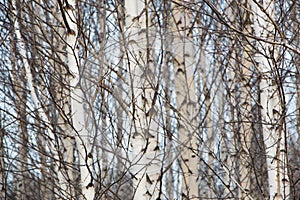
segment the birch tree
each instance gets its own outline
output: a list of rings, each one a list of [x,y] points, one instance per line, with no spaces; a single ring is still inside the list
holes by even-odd
[[[192,198],[196,198],[199,196],[198,181],[198,160],[196,155],[198,150],[195,129],[195,108],[196,103],[195,96],[195,87],[193,70],[194,64],[194,48],[191,36],[193,34],[189,31],[194,27],[191,27],[192,19],[188,9],[186,9],[182,6],[179,6],[181,2],[174,2],[172,10],[173,17],[172,30],[174,39],[173,42],[173,59],[175,79],[176,100],[178,115],[178,129],[179,145],[178,150],[182,152],[180,156],[179,166],[180,166],[182,174],[182,198],[187,199]]]
[[[299,43],[298,1],[221,0],[217,1],[100,0],[79,1],[71,0],[14,0],[0,2],[0,191],[1,199],[143,199],[191,199],[224,198],[241,199],[292,199],[298,197],[299,151],[298,145],[299,141],[299,51],[296,47]]]
[[[261,41],[257,41],[257,47],[259,51],[256,56],[257,66],[260,72],[261,79],[260,83],[261,93],[261,102],[263,122],[263,128],[264,140],[266,148],[266,154],[268,173],[268,181],[269,185],[270,199],[283,199],[287,198],[289,194],[289,190],[287,174],[286,152],[287,150],[285,145],[286,141],[284,121],[285,116],[285,106],[283,100],[283,94],[277,60],[278,52],[275,46],[272,46],[268,43]],[[274,1],[264,1],[262,4],[254,0],[253,5],[256,17],[254,19],[255,35],[267,41],[273,41],[276,29],[274,22]]]
[[[80,65],[78,59],[77,35],[78,33],[77,24],[76,5],[75,1],[71,0],[66,3],[65,8],[65,19],[66,17],[65,25],[67,33],[67,37],[66,41],[67,45],[67,61],[70,73],[73,76],[70,81],[70,90],[72,118],[73,134],[75,138],[78,152],[80,168],[80,184],[82,191],[83,197],[86,199],[93,199],[95,195],[93,180],[90,168],[91,163],[92,159],[92,152],[90,152],[89,135],[85,126],[85,122],[84,99],[83,92],[81,86],[80,69]]]
[[[153,60],[151,56],[151,36],[149,32],[150,28],[149,11],[150,2],[137,0],[135,1],[125,1],[127,37],[126,38],[127,48],[126,52],[127,56],[127,69],[129,73],[129,78],[131,90],[131,115],[132,113],[131,138],[132,158],[131,163],[132,167],[131,172],[133,175],[134,192],[133,199],[156,199],[158,194],[160,164],[156,115],[157,115],[156,101],[157,95],[157,85],[155,81],[155,69],[153,65]]]
[[[239,158],[238,175],[238,179],[241,186],[238,193],[240,199],[246,198],[249,195],[251,186],[250,180],[252,171],[250,156],[251,152],[251,145],[252,135],[253,135],[251,126],[253,121],[251,108],[253,104],[253,99],[251,91],[251,83],[253,74],[253,51],[251,43],[252,43],[251,39],[245,37],[242,41],[239,37],[235,41],[239,43],[236,47],[237,50],[236,55],[237,65],[235,69],[235,75],[237,83],[239,94],[236,100],[238,105],[236,115],[238,121],[238,125],[239,129],[235,136],[237,139],[236,145],[239,146],[238,149],[242,149],[238,152]],[[235,18],[236,26],[240,26],[240,29],[247,34],[252,34],[252,26],[253,22],[252,15],[249,11],[252,8],[245,2],[232,2],[235,12],[240,19]],[[239,51],[243,51],[240,59],[239,57]],[[242,24],[237,24],[239,22]]]

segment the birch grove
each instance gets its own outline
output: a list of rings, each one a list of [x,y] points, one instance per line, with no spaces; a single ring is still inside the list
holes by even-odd
[[[74,200],[113,199],[132,200],[244,199],[298,199],[300,195],[299,166],[300,117],[299,106],[299,68],[299,11],[300,5],[298,1],[256,0],[183,1],[155,0],[16,0],[0,1],[0,199],[59,199]]]

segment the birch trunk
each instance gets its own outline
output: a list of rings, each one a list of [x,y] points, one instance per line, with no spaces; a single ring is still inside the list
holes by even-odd
[[[251,173],[251,166],[250,153],[251,141],[253,136],[252,125],[252,110],[251,106],[253,102],[251,93],[251,81],[253,68],[252,66],[253,54],[254,50],[252,47],[251,42],[248,38],[242,45],[242,57],[239,63],[238,75],[238,79],[240,86],[240,103],[239,107],[241,116],[240,115],[241,122],[240,137],[240,141],[241,149],[240,156],[241,164],[239,172],[239,179],[241,186],[239,193],[239,198],[243,199],[248,197],[250,192],[251,185],[250,181]],[[243,11],[243,17],[242,21],[243,25],[242,30],[247,34],[253,34],[252,28],[253,22],[252,16],[249,10],[251,10],[251,6],[244,3],[246,2],[241,2],[245,7]]]
[[[58,146],[57,152],[58,150],[59,161],[56,166],[57,176],[56,192],[65,198],[72,199],[75,195],[75,189],[74,162],[74,147],[75,143],[74,136],[72,132],[72,127],[71,120],[72,116],[71,109],[71,101],[69,84],[70,82],[70,75],[68,69],[68,58],[66,53],[68,46],[68,34],[66,37],[66,24],[64,27],[63,24],[64,18],[68,18],[65,9],[67,5],[62,3],[59,0],[55,8],[52,10],[58,14],[58,27],[55,31],[53,39],[53,43],[55,44],[59,51],[52,53],[56,59],[53,63],[54,69],[57,74],[58,79],[56,83],[55,81],[54,99],[56,107],[56,115],[54,128],[57,133],[59,133],[57,138]]]
[[[215,143],[213,132],[212,117],[211,107],[212,105],[212,94],[211,96],[212,91],[212,87],[209,83],[207,71],[206,67],[207,68],[209,67],[206,63],[204,50],[202,49],[200,52],[201,67],[199,77],[201,77],[203,87],[202,92],[203,90],[204,100],[204,118],[205,116],[204,125],[205,128],[202,131],[202,136],[204,141],[205,141],[201,149],[203,152],[207,152],[208,153],[203,153],[203,158],[211,168],[208,168],[208,166],[203,166],[203,173],[206,175],[200,180],[203,180],[201,184],[204,198],[215,198],[214,183],[215,185],[214,179],[214,175],[212,170],[214,169],[214,157],[213,159]]]
[[[75,0],[69,0],[65,8],[66,14],[65,12],[66,19],[67,37],[66,41],[67,45],[67,62],[68,68],[72,76],[70,80],[70,89],[72,120],[73,131],[72,135],[75,137],[76,145],[78,153],[78,157],[80,166],[80,184],[82,192],[83,198],[90,200],[94,199],[95,193],[92,175],[90,167],[91,167],[92,157],[92,151],[90,153],[89,134],[85,126],[84,95],[81,86],[81,75],[79,69],[80,65],[78,57],[77,37],[78,31],[77,24],[76,5]]]
[[[236,44],[237,43],[236,39],[230,42],[230,51],[228,60],[229,60],[228,72],[227,89],[227,96],[229,103],[229,118],[232,123],[230,125],[230,130],[228,133],[228,138],[229,143],[228,145],[229,153],[234,152],[239,148],[240,144],[237,139],[238,134],[239,136],[238,110],[237,112],[238,106],[238,101],[239,101],[237,93],[238,89],[238,84],[236,80],[237,75],[236,70],[237,66],[239,66],[238,59],[238,55],[239,49]],[[233,199],[238,199],[238,188],[232,180],[233,176],[235,179],[239,177],[239,172],[238,157],[237,155],[232,156],[227,154],[227,164],[225,169],[223,170],[228,172],[227,176],[228,180],[228,185],[233,195]],[[234,2],[236,1],[232,0],[231,5],[225,10],[228,16],[231,23],[236,24],[236,16],[237,6]]]
[[[270,199],[284,199],[288,198],[289,192],[288,179],[287,175],[286,154],[285,144],[286,140],[283,121],[285,116],[285,108],[282,101],[282,96],[283,94],[281,90],[280,79],[280,74],[278,74],[277,61],[277,55],[275,47],[268,43],[259,41],[257,45],[259,52],[256,56],[256,60],[261,77],[260,85],[261,91],[261,111],[263,122],[263,133],[266,149],[266,153]],[[274,25],[270,20],[274,20],[275,13],[274,2],[271,0],[267,0],[261,4],[258,2],[251,2],[255,12],[254,24],[255,36],[271,41],[273,40],[276,33]]]
[[[165,67],[163,73],[165,74],[164,78],[165,88],[165,113],[166,111],[165,119],[164,152],[164,160],[166,160],[164,164],[166,167],[167,171],[163,180],[164,180],[166,189],[166,195],[168,199],[174,199],[175,184],[174,161],[175,157],[174,148],[174,140],[176,140],[176,136],[172,133],[171,120],[171,110],[170,108],[172,104],[171,99],[172,99],[171,79],[171,71],[170,67],[171,59],[172,39],[171,32],[171,17],[169,14],[171,11],[171,2],[164,1],[163,10],[164,10],[163,14],[164,20],[163,24],[164,24],[163,30],[164,34],[163,47],[165,50],[164,59],[164,63]]]
[[[229,77],[229,84],[228,93],[230,104],[230,119],[232,122],[230,131],[231,133],[229,137],[230,137],[230,144],[229,151],[234,153],[239,145],[237,138],[237,137],[239,133],[238,128],[239,124],[238,123],[238,114],[237,110],[238,100],[237,94],[238,88],[236,81],[236,79],[235,66],[238,65],[236,55],[237,57],[237,52],[234,50],[232,54],[232,58],[230,58],[230,64],[233,68],[230,71],[228,75]],[[234,156],[229,156],[229,163],[228,167],[229,175],[229,180],[233,178],[231,177],[238,178],[239,173],[237,173],[238,170],[240,166],[238,164],[238,159],[236,155]],[[237,188],[235,183],[234,183],[230,180],[230,184],[229,182],[230,187],[234,194],[236,200],[238,197],[238,188]],[[236,49],[236,46],[232,47]],[[236,176],[232,174],[237,174],[237,176]]]
[[[238,178],[239,176],[239,181],[242,188],[239,189],[239,198],[243,199],[247,197],[250,190],[251,164],[250,166],[250,151],[252,134],[251,119],[251,105],[250,96],[251,92],[250,83],[250,72],[251,64],[245,58],[241,60],[243,64],[241,72],[241,77],[240,84],[241,82],[240,95],[240,107],[239,105],[240,111],[240,134],[239,142],[240,150],[239,154],[240,164],[239,169],[240,167]],[[248,52],[243,54],[248,54]]]
[[[194,49],[193,45],[192,34],[188,31],[191,24],[191,18],[186,9],[182,9],[177,4],[173,4],[173,12],[174,20],[172,26],[174,40],[173,47],[174,50],[173,55],[173,59],[175,78],[176,101],[178,113],[178,132],[180,144],[179,151],[182,151],[180,161],[179,161],[182,174],[182,199],[199,198],[198,170],[198,162],[197,153],[198,151],[195,127],[195,117],[196,107],[194,79],[193,69],[194,65]]]
[[[100,91],[96,90],[95,96],[100,94],[101,98],[101,104],[100,102],[102,114],[101,115],[101,142],[100,147],[101,145],[102,149],[97,147],[99,146],[97,144],[96,150],[101,152],[102,167],[101,174],[101,183],[104,185],[103,190],[107,190],[107,187],[109,187],[109,181],[111,174],[108,173],[111,173],[109,169],[110,168],[109,164],[108,155],[109,153],[104,150],[108,148],[108,144],[109,136],[106,135],[110,134],[107,132],[108,128],[107,123],[107,115],[108,109],[107,111],[108,104],[107,99],[107,95],[105,90],[104,87],[100,87]],[[106,33],[106,23],[107,25],[106,16],[106,1],[100,1],[100,12],[99,16],[100,26],[100,34],[102,38],[101,37],[100,46],[100,64],[98,72],[99,76],[99,82],[101,86],[102,86],[106,85],[104,63],[106,62],[105,57],[105,48],[106,40],[105,40],[107,36]],[[108,199],[109,197],[109,192],[107,191],[105,192],[104,193],[105,197],[103,198]]]
[[[128,179],[128,175],[126,171],[125,160],[121,159],[126,155],[126,150],[123,150],[127,148],[125,133],[126,135],[126,112],[122,104],[125,102],[126,92],[124,84],[124,80],[126,80],[125,70],[126,68],[126,56],[125,33],[125,8],[125,2],[122,0],[117,0],[118,4],[117,8],[117,12],[118,22],[120,33],[119,32],[120,58],[118,72],[118,80],[117,84],[118,84],[117,94],[119,98],[118,103],[117,112],[117,131],[116,152],[117,156],[116,171],[117,171],[116,176],[116,180],[120,180],[117,188],[116,192],[119,198],[123,200],[129,200],[132,195],[133,197],[132,185],[132,181]]]
[[[129,74],[132,93],[132,126],[133,132],[131,138],[132,155],[131,161],[133,166],[130,171],[134,176],[133,185],[134,183],[135,190],[133,199],[139,200],[148,199],[154,199],[158,198],[159,192],[159,183],[158,176],[160,172],[160,163],[157,126],[156,122],[157,110],[156,104],[157,92],[157,86],[155,80],[155,69],[153,63],[154,61],[151,56],[151,40],[148,11],[150,3],[146,0],[144,2],[137,0],[132,1],[125,1],[127,36],[127,46],[128,50],[127,55],[127,67]]]

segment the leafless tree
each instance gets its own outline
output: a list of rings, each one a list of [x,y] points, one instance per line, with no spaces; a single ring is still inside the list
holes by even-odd
[[[300,124],[299,93],[299,11],[300,5],[297,1],[217,0],[186,1],[150,0],[11,0],[0,2],[0,199],[193,199],[296,199],[300,196],[299,165],[299,130]]]

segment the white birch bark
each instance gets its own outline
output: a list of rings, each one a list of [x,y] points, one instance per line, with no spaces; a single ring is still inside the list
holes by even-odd
[[[251,171],[250,160],[249,158],[252,134],[251,121],[251,110],[250,105],[251,107],[250,97],[251,93],[250,82],[250,72],[249,68],[251,68],[251,64],[247,60],[248,55],[244,55],[251,52],[243,52],[242,66],[240,84],[241,82],[240,91],[241,89],[240,103],[241,122],[240,133],[240,144],[241,148],[240,155],[239,159],[241,164],[239,172],[239,178],[242,189],[239,190],[239,198],[243,199],[247,197],[250,190],[250,183]],[[248,51],[248,49],[244,49],[244,51]]]
[[[84,199],[93,200],[95,195],[94,185],[92,181],[92,176],[90,167],[92,160],[92,155],[90,151],[89,136],[88,132],[85,126],[84,94],[81,87],[79,66],[77,40],[78,31],[77,24],[76,8],[76,4],[75,0],[69,0],[65,8],[66,14],[66,18],[69,28],[67,31],[67,37],[66,41],[67,45],[67,62],[68,68],[72,76],[70,83],[71,109],[72,115],[73,134],[75,138],[78,153],[80,168],[80,184],[82,192]]]
[[[266,150],[266,154],[270,199],[287,199],[289,194],[286,160],[285,138],[282,121],[284,111],[282,109],[281,95],[279,90],[280,86],[278,82],[279,78],[277,72],[275,63],[271,59],[272,57],[277,59],[277,55],[275,47],[266,42],[258,41],[257,44],[259,51],[256,56],[257,65],[261,75],[260,87],[261,89],[261,110],[263,122],[263,133]],[[268,0],[261,3],[255,1],[251,2],[254,12],[254,24],[255,36],[271,41],[274,39],[275,31],[275,26],[271,20],[274,20],[275,13],[275,9],[273,0]]]
[[[228,95],[230,98],[230,109],[232,125],[230,139],[229,148],[234,151],[238,150],[235,156],[227,155],[229,160],[227,163],[228,169],[230,170],[229,179],[231,183],[229,184],[232,192],[240,199],[243,199],[247,197],[250,187],[250,178],[249,153],[251,138],[251,123],[249,117],[251,113],[249,97],[250,91],[249,85],[250,81],[250,74],[251,62],[249,62],[250,48],[247,44],[247,40],[244,47],[242,41],[238,43],[239,38],[235,38],[235,46],[233,42],[230,43],[231,51],[228,78],[229,76],[228,84],[229,86],[228,91]],[[237,2],[233,0],[227,10],[227,15],[231,23],[237,27],[241,27],[242,31],[249,34],[249,24],[246,24],[244,20],[246,20],[248,10],[240,5],[248,6],[243,2]],[[239,12],[242,13],[242,19],[237,18]],[[238,24],[239,20],[242,20],[243,24],[242,25]],[[234,181],[230,180],[232,178],[237,179]],[[236,190],[234,189],[236,185],[238,186]],[[242,52],[242,56],[240,56],[240,52]],[[242,46],[238,45],[242,43]]]
[[[240,107],[241,118],[240,141],[241,149],[240,156],[241,164],[239,172],[239,178],[242,189],[239,190],[239,198],[243,199],[249,195],[251,183],[250,182],[251,173],[250,158],[250,154],[251,140],[253,136],[253,133],[251,125],[252,121],[252,112],[251,107],[252,103],[251,94],[251,80],[253,52],[254,52],[252,46],[248,43],[252,41],[245,41],[245,43],[242,43],[242,56],[241,61],[239,64],[238,74],[240,86]],[[252,34],[252,25],[253,21],[252,16],[249,11],[251,9],[250,5],[245,5],[247,6],[243,12],[243,23],[246,27],[243,27],[243,31],[247,34]]]
[[[71,99],[70,94],[70,90],[68,85],[70,80],[68,72],[66,65],[53,63],[56,73],[59,73],[58,77],[59,77],[58,83],[55,84],[55,93],[56,109],[58,110],[57,123],[55,126],[56,129],[59,134],[58,141],[59,139],[59,148],[58,150],[60,159],[59,164],[57,171],[58,182],[57,185],[57,189],[61,195],[67,198],[72,198],[75,194],[75,179],[74,174],[73,167],[69,167],[74,164],[74,136],[72,135],[71,116],[71,108],[70,103]],[[59,50],[60,51],[56,53],[57,57],[56,58],[62,62],[67,64],[67,56],[65,53],[67,44],[65,42],[63,37],[66,37],[64,25],[57,28],[58,37],[54,37],[53,42],[57,44]],[[64,11],[60,10],[58,13],[59,7],[54,9],[58,14],[58,17],[61,22],[63,22],[62,16]]]
[[[165,121],[164,152],[164,156],[163,160],[165,160],[164,165],[167,171],[164,175],[165,191],[167,199],[174,199],[175,195],[175,175],[174,170],[175,172],[174,162],[175,158],[174,148],[175,148],[174,144],[174,140],[176,140],[176,136],[172,133],[171,118],[171,108],[172,103],[171,101],[172,97],[171,88],[171,72],[170,65],[172,58],[171,59],[172,46],[171,21],[171,17],[169,14],[171,11],[171,2],[166,1],[164,4],[164,10],[163,14],[164,22],[164,33],[163,48],[165,49],[164,60],[164,67],[163,74],[164,72],[165,96],[165,113],[166,111],[165,117]]]
[[[235,138],[238,133],[237,122],[238,121],[237,116],[237,94],[236,96],[237,90],[236,75],[234,67],[235,66],[237,65],[236,52],[237,51],[234,51],[232,57],[229,62],[231,63],[229,64],[230,68],[228,74],[229,79],[228,82],[228,96],[230,104],[230,120],[234,123],[230,124],[230,132],[228,136],[229,138],[229,152],[235,151],[235,146],[237,145],[236,140]],[[234,192],[234,195],[236,195],[236,191],[234,191],[235,185],[231,180],[234,175],[239,167],[240,166],[236,166],[237,160],[236,156],[232,156],[228,155],[228,164],[226,167],[228,170],[228,180],[229,180],[228,184],[232,192]],[[236,178],[238,177],[233,177]]]
[[[127,137],[124,136],[126,131],[126,113],[122,105],[123,101],[126,97],[125,87],[124,84],[124,80],[126,80],[125,67],[126,69],[126,56],[125,52],[126,48],[125,43],[125,2],[122,0],[117,0],[118,5],[117,8],[117,16],[119,20],[119,27],[120,31],[119,36],[120,54],[119,55],[120,59],[119,64],[120,66],[118,70],[118,83],[117,81],[118,88],[116,91],[116,95],[118,95],[119,99],[117,99],[118,104],[116,112],[117,114],[117,132],[116,151],[117,157],[116,162],[116,174],[115,176],[117,180],[120,180],[116,189],[116,193],[120,199],[129,200],[133,194],[132,187],[132,182],[130,179],[128,182],[128,176],[126,170],[125,162],[122,158],[126,155],[126,151],[123,150],[127,147],[126,140]]]
[[[214,175],[212,171],[213,168],[214,170],[214,159],[213,157],[214,153],[215,143],[214,145],[215,139],[213,134],[212,115],[211,109],[212,103],[212,88],[209,84],[210,81],[208,79],[207,68],[210,67],[206,64],[206,60],[204,50],[202,49],[200,54],[201,63],[202,67],[200,71],[202,73],[198,76],[202,79],[204,98],[204,103],[205,107],[204,111],[205,115],[205,129],[203,130],[203,134],[202,136],[205,142],[202,146],[201,150],[208,153],[203,154],[203,159],[207,161],[207,164],[211,166],[212,169],[208,168],[207,166],[203,166],[204,169],[206,169],[205,174],[207,176],[202,178],[203,197],[206,198],[215,198],[214,190],[213,190],[215,182],[214,181]]]
[[[132,149],[131,162],[132,165],[131,172],[134,176],[133,183],[135,189],[133,199],[139,200],[154,199],[158,198],[158,192],[159,182],[158,177],[160,170],[160,163],[157,132],[157,123],[155,119],[157,114],[155,98],[155,69],[153,65],[153,60],[150,62],[150,51],[149,47],[151,39],[149,37],[149,20],[147,15],[149,2],[137,0],[129,1],[125,1],[127,37],[127,54],[128,55],[127,67],[129,74],[132,93],[132,127],[131,145]]]
[[[181,151],[180,161],[179,161],[182,174],[182,199],[199,198],[198,169],[198,162],[197,151],[198,151],[195,127],[195,120],[196,107],[194,77],[193,71],[194,59],[194,49],[192,37],[192,33],[189,32],[189,27],[191,23],[191,18],[186,9],[181,9],[182,7],[177,4],[173,4],[173,12],[174,20],[172,26],[173,35],[174,39],[173,44],[173,59],[175,78],[176,101],[178,113],[178,132],[180,144],[179,150]]]
[[[107,130],[108,125],[107,122],[107,112],[108,112],[107,108],[109,103],[107,101],[107,95],[105,90],[103,87],[105,84],[105,70],[104,66],[105,60],[105,45],[106,43],[104,39],[107,37],[106,34],[106,23],[107,25],[106,16],[106,2],[104,1],[100,1],[99,3],[100,11],[99,16],[100,34],[102,38],[101,37],[100,48],[99,58],[100,60],[98,73],[99,75],[99,82],[101,86],[99,90],[97,89],[94,95],[95,97],[100,94],[101,98],[101,104],[100,102],[102,114],[101,115],[101,140],[100,144],[96,146],[96,150],[97,152],[101,152],[101,169],[102,167],[101,174],[101,182],[104,186],[104,191],[109,186],[110,172],[109,160],[108,158],[109,154],[105,149],[109,148],[108,143],[109,145],[109,138]],[[106,191],[108,192],[103,192],[105,193],[103,198],[108,199],[108,193],[110,192]]]

